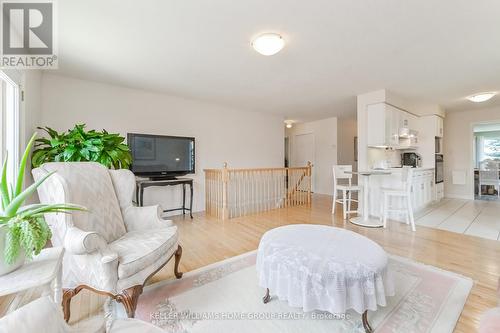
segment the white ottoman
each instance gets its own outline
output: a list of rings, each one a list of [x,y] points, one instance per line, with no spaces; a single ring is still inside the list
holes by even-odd
[[[388,267],[388,256],[379,245],[367,238],[351,231],[334,227],[315,225],[291,225],[272,229],[264,234],[259,244],[256,268],[260,286],[267,289],[264,304],[270,300],[270,292],[293,307],[300,307],[306,312],[318,310],[341,315],[351,308],[362,315],[363,323],[366,332],[372,331],[367,319],[367,310],[376,311],[378,306],[386,306],[386,296],[394,296],[394,283]]]

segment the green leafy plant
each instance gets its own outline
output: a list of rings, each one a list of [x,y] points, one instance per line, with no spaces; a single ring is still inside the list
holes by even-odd
[[[60,133],[49,127],[38,128],[48,133],[49,138],[40,138],[36,140],[35,149],[32,156],[32,163],[33,167],[37,167],[46,162],[94,161],[102,164],[109,168],[129,168],[132,159],[129,148],[124,142],[125,138],[117,134],[111,134],[104,130],[100,132],[94,130],[86,131],[85,124],[78,124],[73,129]]]
[[[1,170],[0,193],[1,204],[0,219],[0,228],[6,228],[4,256],[5,260],[8,264],[12,264],[17,258],[22,248],[28,260],[40,252],[45,245],[47,241],[51,236],[50,230],[44,218],[44,214],[51,213],[65,213],[77,210],[86,210],[83,207],[70,204],[37,204],[22,206],[26,199],[28,199],[45,180],[53,174],[53,172],[46,175],[36,182],[23,190],[23,181],[25,174],[25,170],[30,151],[35,141],[36,133],[29,142],[20,163],[16,183],[8,185],[6,173],[8,158],[6,157]]]

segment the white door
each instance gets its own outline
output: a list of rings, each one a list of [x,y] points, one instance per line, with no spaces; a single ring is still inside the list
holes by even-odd
[[[315,145],[314,134],[309,133],[305,134],[295,135],[293,145],[292,167],[302,167],[306,166],[308,162],[314,163],[314,155]],[[315,185],[315,173],[313,167],[312,174],[312,190],[314,193]]]

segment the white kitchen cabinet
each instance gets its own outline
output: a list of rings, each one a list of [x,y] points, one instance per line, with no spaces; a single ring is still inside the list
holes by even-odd
[[[416,142],[409,143],[407,138],[403,139],[399,137],[402,128],[407,128],[411,130],[416,130],[418,127],[418,117],[405,111],[385,103],[378,103],[367,106],[367,142],[369,147],[391,147],[398,148],[415,144]]]
[[[414,172],[414,176],[412,190],[412,200],[414,211],[418,211],[424,208],[435,200],[434,172],[433,170],[428,170],[418,171],[418,170]]]
[[[444,135],[444,121],[442,117],[436,116],[436,137],[443,137]]]
[[[444,197],[444,183],[437,183],[439,184],[435,184],[435,201],[439,201],[443,199]]]
[[[436,187],[434,183],[434,169],[414,169],[412,184],[411,200],[414,213],[417,213],[429,205],[436,200]],[[384,187],[395,188],[402,188],[403,186],[401,175],[402,169],[390,169],[392,175],[371,177],[370,180],[370,193],[371,211],[371,215],[376,216],[380,216],[381,208],[381,193],[380,188]],[[392,197],[389,205],[392,207],[405,207],[406,203],[403,198]],[[393,214],[389,218],[404,221],[406,217],[402,214],[397,215]]]
[[[420,173],[415,172],[414,177],[412,189],[412,199],[414,213],[416,211],[422,210],[421,209],[424,204],[424,182],[425,184],[423,177]]]
[[[420,126],[424,129],[430,129],[430,134],[434,137],[443,137],[444,133],[444,122],[443,118],[437,115],[429,115],[425,116],[422,116],[420,120],[421,124]]]
[[[368,146],[377,147],[397,146],[399,142],[398,136],[399,130],[399,121],[398,114],[392,110],[396,108],[390,107],[384,103],[378,103],[367,106],[367,140]]]
[[[399,110],[399,128],[407,128],[411,130],[416,130],[418,126],[418,117],[408,112],[401,110]]]

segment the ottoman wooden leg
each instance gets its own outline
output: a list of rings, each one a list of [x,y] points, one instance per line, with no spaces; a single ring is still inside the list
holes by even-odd
[[[367,315],[367,311],[365,311],[362,315],[363,328],[364,327],[366,333],[372,333],[373,331],[373,330],[370,325],[368,321]]]
[[[266,293],[264,297],[263,298],[263,303],[265,304],[269,302],[271,298],[270,295],[270,293],[269,288],[266,288]]]

